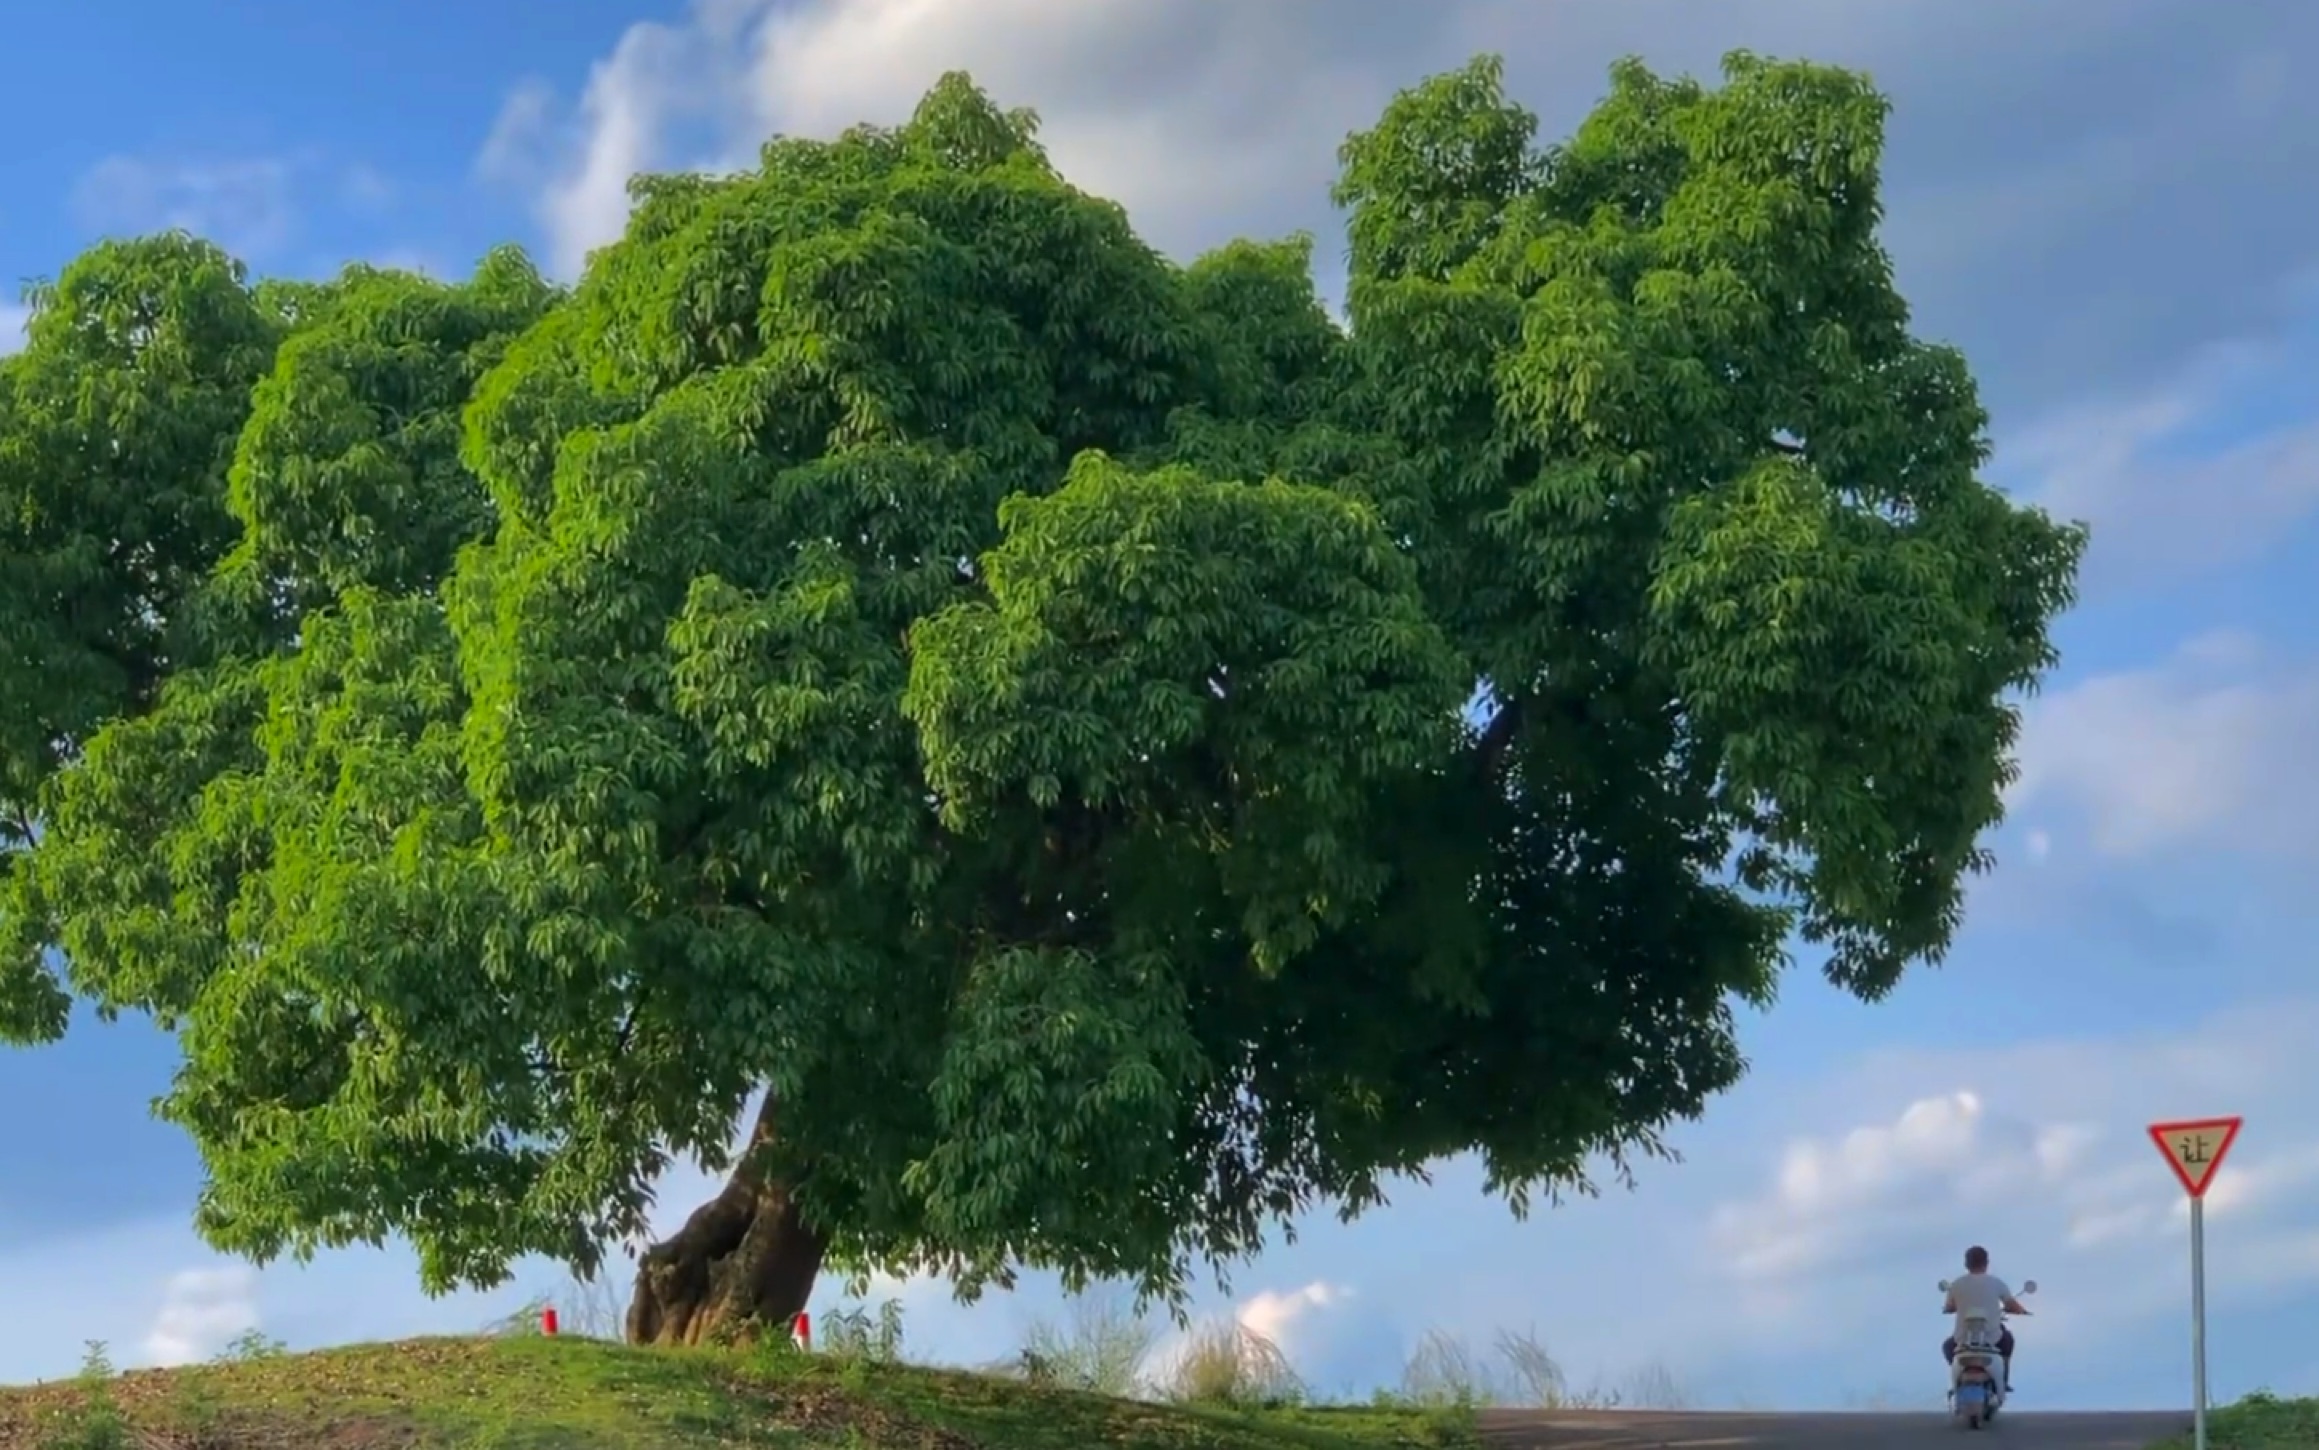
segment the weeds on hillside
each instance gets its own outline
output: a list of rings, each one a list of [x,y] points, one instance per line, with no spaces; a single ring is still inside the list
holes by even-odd
[[[105,1341],[88,1340],[81,1367],[74,1377],[74,1401],[53,1420],[39,1441],[40,1450],[128,1450],[145,1443],[132,1429],[114,1388],[119,1376]],[[172,1394],[173,1418],[182,1429],[173,1442],[192,1450],[215,1443],[221,1413],[207,1366],[182,1369]],[[210,1366],[245,1364],[286,1355],[287,1345],[252,1328],[235,1337],[210,1362]]]
[[[1034,1320],[1015,1354],[981,1369],[1039,1387],[1068,1389],[1115,1398],[1245,1409],[1279,1408],[1320,1403],[1279,1344],[1228,1316],[1196,1325],[1177,1341],[1121,1295],[1072,1295],[1065,1317]],[[1690,1401],[1664,1365],[1646,1364],[1619,1387],[1572,1388],[1561,1365],[1534,1333],[1500,1330],[1484,1352],[1459,1335],[1428,1332],[1409,1355],[1396,1385],[1368,1396],[1375,1407],[1457,1411],[1499,1408],[1685,1409]],[[816,1312],[812,1350],[823,1356],[863,1364],[892,1364],[905,1359],[904,1311],[898,1300],[847,1304]],[[560,1335],[616,1341],[621,1337],[621,1308],[608,1284],[567,1278],[556,1291],[535,1294],[519,1310],[485,1327],[487,1336],[538,1336],[546,1308],[558,1311]],[[759,1355],[775,1359],[799,1352],[786,1335],[771,1335],[758,1345]]]
[[[1275,1407],[1316,1402],[1305,1381],[1278,1344],[1229,1317],[1196,1325],[1178,1342],[1121,1294],[1073,1295],[1063,1317],[1033,1320],[1015,1354],[980,1368],[1033,1385],[1129,1399],[1229,1407]],[[1461,1336],[1431,1331],[1410,1352],[1397,1384],[1368,1396],[1379,1407],[1464,1410],[1495,1408],[1691,1409],[1675,1376],[1663,1364],[1646,1364],[1620,1384],[1575,1388],[1535,1332],[1500,1331],[1483,1351]],[[560,1334],[617,1342],[622,1335],[622,1307],[609,1283],[568,1277],[554,1290],[533,1295],[522,1308],[485,1328],[489,1335],[538,1335],[545,1309],[557,1310]],[[904,1359],[903,1307],[890,1298],[876,1306],[851,1302],[815,1313],[813,1350],[831,1357],[882,1364]],[[786,1335],[764,1339],[759,1352],[774,1357],[795,1351]]]
[[[1507,1363],[1505,1372],[1485,1363],[1464,1338],[1435,1331],[1424,1336],[1405,1364],[1398,1391],[1390,1397],[1396,1401],[1424,1407],[1482,1408],[1510,1404],[1559,1404],[1565,1399],[1562,1369],[1535,1339],[1500,1332],[1499,1348]]]
[[[1037,1397],[954,1374],[925,1375],[905,1368],[904,1308],[899,1301],[842,1304],[817,1313],[814,1365],[781,1334],[742,1354],[761,1362],[737,1377],[731,1351],[647,1355],[587,1342],[592,1325],[578,1296],[556,1296],[583,1331],[566,1351],[538,1339],[537,1303],[466,1343],[436,1339],[286,1358],[282,1344],[253,1331],[226,1348],[212,1364],[122,1380],[99,1343],[74,1381],[27,1393],[1,1441],[38,1450],[214,1450],[245,1443],[355,1444],[412,1429],[380,1405],[419,1406],[462,1427],[442,1444],[486,1443],[471,1437],[544,1430],[533,1405],[545,1374],[562,1386],[553,1425],[572,1445],[695,1444],[691,1429],[757,1423],[776,1400],[803,1447],[889,1442],[848,1438],[906,1425],[967,1435],[963,1443],[1054,1446],[1109,1442],[1177,1446],[1167,1425],[1230,1429],[1214,1446],[1262,1450],[1308,1445],[1377,1450],[1470,1445],[1474,1410],[1498,1405],[1619,1403],[1624,1397],[1575,1395],[1535,1335],[1502,1334],[1481,1351],[1450,1335],[1429,1335],[1411,1356],[1399,1386],[1362,1407],[1312,1396],[1282,1346],[1231,1317],[1205,1322],[1178,1336],[1115,1300],[1074,1299],[1062,1320],[1034,1325],[1008,1372],[1020,1382],[1087,1393]],[[1203,1414],[1172,1421],[1158,1404],[1120,1405],[1125,1398],[1197,1407]],[[1104,1435],[1070,1437],[1100,1422]]]
[[[1017,1357],[990,1368],[1028,1381],[1110,1395],[1181,1403],[1238,1406],[1282,1406],[1315,1401],[1304,1381],[1278,1345],[1230,1318],[1207,1322],[1163,1355],[1153,1324],[1115,1299],[1077,1298],[1067,1321],[1035,1320]],[[1664,1364],[1647,1364],[1620,1385],[1575,1388],[1535,1332],[1499,1331],[1485,1353],[1460,1336],[1429,1332],[1407,1358],[1398,1384],[1369,1397],[1376,1407],[1472,1411],[1487,1408],[1623,1408],[1676,1410],[1690,1408],[1689,1398]]]
[[[1116,1298],[1074,1296],[1068,1320],[1040,1319],[1032,1323],[1016,1356],[984,1367],[986,1371],[1043,1387],[1070,1389],[1117,1398],[1241,1409],[1283,1408],[1306,1403],[1309,1397],[1300,1376],[1277,1343],[1228,1316],[1193,1325],[1181,1339],[1164,1345],[1156,1324]]]
[[[265,1335],[259,1329],[253,1328],[235,1336],[213,1360],[217,1363],[242,1363],[280,1357],[288,1352],[286,1342]]]
[[[1435,1331],[1426,1335],[1406,1361],[1399,1387],[1377,1394],[1377,1403],[1475,1410],[1488,1408],[1681,1410],[1689,1407],[1688,1397],[1665,1365],[1653,1362],[1636,1371],[1622,1388],[1598,1382],[1583,1390],[1572,1387],[1561,1366],[1532,1331],[1520,1333],[1501,1329],[1494,1337],[1491,1355],[1479,1354],[1464,1338]]]

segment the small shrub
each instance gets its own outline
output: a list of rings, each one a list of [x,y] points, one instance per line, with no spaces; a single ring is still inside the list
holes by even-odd
[[[238,1334],[214,1359],[217,1363],[235,1363],[271,1359],[287,1353],[287,1344],[281,1340],[268,1337],[255,1327]]]
[[[889,1298],[881,1302],[874,1312],[858,1305],[831,1310],[817,1317],[814,1326],[816,1348],[829,1356],[872,1363],[892,1363],[901,1360],[904,1336],[903,1309],[898,1299]]]
[[[131,1433],[112,1389],[116,1372],[104,1341],[88,1340],[82,1366],[76,1378],[80,1402],[55,1423],[43,1440],[43,1450],[129,1450]]]

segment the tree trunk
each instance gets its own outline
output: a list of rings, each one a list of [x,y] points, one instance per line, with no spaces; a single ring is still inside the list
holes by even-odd
[[[684,1345],[750,1341],[765,1333],[786,1333],[795,1315],[805,1309],[828,1245],[825,1236],[803,1219],[787,1184],[768,1178],[760,1150],[775,1133],[775,1108],[769,1092],[726,1188],[695,1211],[677,1234],[648,1250],[641,1260],[625,1326],[625,1339],[634,1344]]]

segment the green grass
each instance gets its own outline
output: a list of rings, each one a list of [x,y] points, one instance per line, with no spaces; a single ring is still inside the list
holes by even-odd
[[[2319,1398],[2285,1399],[2260,1391],[2232,1405],[2209,1414],[2209,1450],[2312,1450],[2319,1445]],[[2187,1433],[2153,1450],[2188,1450],[2193,1441]]]
[[[294,1355],[265,1352],[206,1366],[113,1374],[93,1346],[91,1371],[78,1380],[0,1391],[0,1450],[749,1450],[1459,1450],[1472,1444],[1470,1416],[1410,1409],[1296,1408],[1245,1411],[1156,1405],[1031,1385],[994,1376],[835,1356],[634,1349],[579,1337],[428,1338]]]

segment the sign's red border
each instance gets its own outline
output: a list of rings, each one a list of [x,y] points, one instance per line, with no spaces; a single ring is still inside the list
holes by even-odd
[[[2146,1131],[2191,1199],[2200,1199],[2212,1185],[2243,1124],[2243,1116],[2211,1118],[2154,1123]],[[2221,1140],[2202,1179],[2193,1180],[2168,1145],[2167,1136],[2180,1132],[2201,1130],[2220,1134]]]

